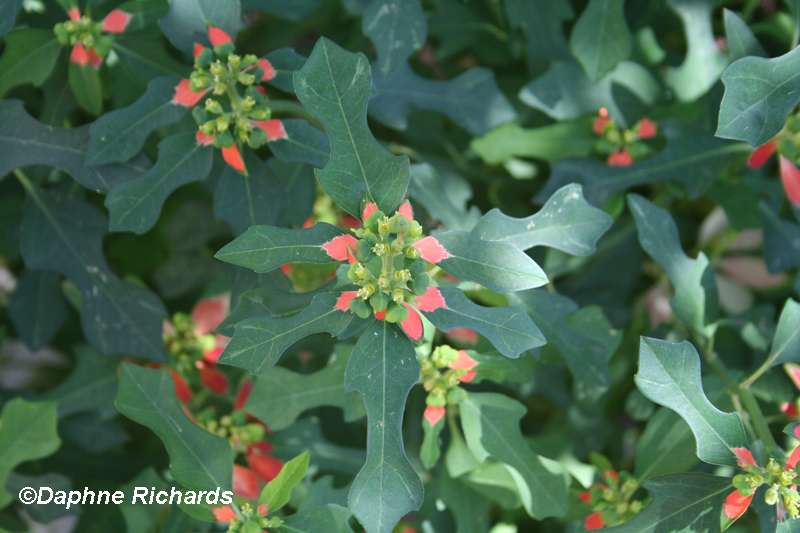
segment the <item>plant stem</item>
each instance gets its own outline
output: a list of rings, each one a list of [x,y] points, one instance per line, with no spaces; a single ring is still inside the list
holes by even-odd
[[[744,388],[748,388],[762,375],[772,366],[773,361],[772,357],[768,357],[766,361],[749,377],[740,385]]]
[[[246,520],[241,510],[235,500],[233,500],[230,505],[231,509],[233,510],[237,517],[241,522],[245,522]]]
[[[325,133],[325,129],[321,122],[307,109],[300,104],[299,103],[287,100],[270,100],[268,104],[273,113],[285,113],[297,116],[305,119],[311,124]]]

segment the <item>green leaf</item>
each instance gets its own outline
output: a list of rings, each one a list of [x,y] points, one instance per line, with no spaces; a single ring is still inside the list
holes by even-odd
[[[464,231],[472,229],[480,217],[480,210],[475,206],[466,207],[472,195],[472,189],[468,182],[462,177],[445,167],[437,168],[428,163],[411,165],[411,177],[407,194],[450,229]]]
[[[0,3],[0,37],[4,36],[7,33],[13,28],[18,12],[22,4],[22,0],[2,0]]]
[[[399,520],[407,513],[420,508],[423,498],[423,484],[406,457],[402,436],[403,414],[408,393],[419,378],[420,367],[411,340],[394,325],[383,321],[375,321],[361,336],[352,353],[345,375],[345,391],[359,390],[364,400],[368,415],[367,461],[353,483],[349,497],[348,507],[368,533],[390,533]]]
[[[546,342],[542,334],[526,313],[521,308],[493,307],[482,307],[469,300],[460,289],[444,288],[439,290],[447,306],[438,308],[432,312],[422,312],[435,327],[446,333],[455,327],[465,327],[476,331],[487,337],[503,355],[512,358],[519,357],[520,353],[542,345]]]
[[[607,360],[607,349],[600,340],[568,327],[565,317],[578,311],[578,305],[570,299],[555,293],[542,290],[534,290],[508,295],[509,304],[521,306],[539,327],[547,340],[556,346],[578,382],[577,386],[582,395],[597,399],[610,385],[610,377]]]
[[[445,231],[432,236],[450,255],[436,262],[442,269],[459,279],[473,281],[499,293],[523,290],[540,286],[548,282],[547,276],[533,260],[513,244],[507,242],[489,241],[482,241],[465,232],[453,231]]]
[[[320,471],[329,471],[342,472],[354,477],[364,464],[365,458],[365,452],[361,449],[338,446],[327,441],[324,436],[318,418],[302,418],[288,428],[280,432],[270,435],[270,441],[273,446],[272,454],[282,460],[287,461],[306,451],[310,454],[310,463]]]
[[[276,225],[282,227],[294,226],[302,227],[307,219],[312,215],[314,204],[316,200],[316,186],[313,167],[308,164],[300,162],[283,162],[276,158],[271,158],[265,163],[281,181],[288,195],[288,206],[282,212]]]
[[[281,120],[287,137],[269,142],[269,146],[276,158],[282,161],[289,162],[294,161],[308,163],[322,169],[327,164],[330,158],[331,149],[328,137],[325,133],[312,126],[302,119]]]
[[[148,172],[136,180],[125,183],[113,189],[106,197],[105,203],[110,215],[110,230],[115,231],[132,231],[138,234],[142,234],[150,230],[158,220],[163,203],[174,190],[187,183],[204,179],[209,174],[212,164],[212,149],[196,142],[195,133],[185,133],[169,137],[160,142],[157,162]]]
[[[179,80],[169,77],[161,77],[151,81],[145,94],[130,106],[107,113],[97,119],[91,126],[89,148],[86,159],[88,165],[97,165],[129,160],[139,152],[149,134],[156,129],[179,121],[186,113],[188,108],[172,103]]]
[[[94,115],[100,115],[103,109],[104,92],[99,70],[100,67],[96,68],[89,62],[82,66],[71,61],[68,68],[68,76],[69,84],[74,96],[83,109]]]
[[[731,61],[735,61],[746,56],[759,56],[763,57],[767,56],[766,52],[757,39],[745,21],[734,12],[724,7],[723,11],[726,37]]]
[[[174,380],[165,368],[151,369],[124,362],[120,367],[119,391],[115,402],[119,411],[129,418],[151,429],[164,443],[170,458],[170,474],[180,484],[192,490],[231,490],[233,471],[233,454],[228,440],[208,432],[187,417],[175,396]]]
[[[516,118],[516,113],[495,82],[494,72],[487,68],[472,68],[450,81],[436,81],[423,78],[412,71],[408,63],[402,63],[390,76],[379,76],[372,79],[375,92],[369,103],[369,115],[390,127],[400,130],[407,130],[409,115],[416,110],[428,110],[442,113],[474,135],[483,135],[491,129]]]
[[[264,226],[254,226],[218,251],[215,257],[223,261],[248,268],[258,272],[268,272],[285,264],[294,262],[325,263],[335,261],[321,246],[345,234],[342,230],[323,222],[309,228],[296,230]]]
[[[124,518],[128,533],[150,533],[156,529],[163,511],[163,507],[156,505],[136,505],[130,500],[123,502],[119,509]],[[170,489],[157,473],[153,466],[149,466],[128,482],[120,487],[124,494],[135,494],[136,487],[151,487],[157,491],[168,490]]]
[[[570,37],[570,50],[581,64],[584,70],[592,81],[596,81],[615,68],[618,63],[629,58],[632,48],[632,38],[625,19],[624,8],[625,0],[590,0],[589,4],[582,13],[572,30]]]
[[[558,463],[535,454],[525,441],[519,427],[519,421],[527,412],[526,408],[519,402],[499,393],[470,393],[460,405],[461,421],[469,448],[478,460],[482,462],[491,457],[507,466],[512,474],[527,513],[537,519],[564,515],[567,510],[567,491],[569,476]]]
[[[759,204],[764,231],[764,257],[768,270],[773,273],[781,272],[800,266],[800,225],[792,221],[780,218],[775,209],[762,200]]]
[[[488,212],[478,223],[472,231],[472,235],[482,240],[511,242],[522,250],[543,245],[558,249],[570,254],[580,256],[589,255],[595,251],[597,240],[611,227],[613,220],[608,214],[588,204],[583,197],[582,186],[578,184],[571,184],[561,188],[550,197],[539,212],[526,218],[520,219],[509,217],[496,208]]]
[[[583,185],[584,194],[588,202],[598,207],[603,205],[616,193],[642,184],[660,181],[675,181],[683,184],[692,198],[699,196],[716,180],[722,170],[736,158],[740,158],[751,150],[745,143],[732,143],[713,138],[703,130],[683,122],[665,120],[658,123],[668,140],[667,147],[659,154],[627,167],[610,167],[603,163],[581,159],[571,159],[560,161],[552,166],[550,179],[535,200],[542,203],[558,189],[569,183],[579,183]]]
[[[697,442],[697,456],[706,463],[733,466],[737,466],[737,457],[731,449],[741,447],[748,447],[747,438],[741,421],[737,413],[724,413],[715,408],[707,399],[701,385],[700,360],[695,347],[690,342],[674,343],[641,336],[640,347],[639,371],[635,376],[636,385],[644,395],[653,401],[677,412],[691,427]]]
[[[761,145],[773,138],[784,126],[787,114],[800,102],[800,77],[797,72],[800,67],[800,47],[776,58],[745,57],[737,61],[726,70],[722,77],[725,90],[720,109],[719,119],[716,135],[723,138],[745,140],[756,146]]]
[[[324,293],[316,296],[310,305],[299,314],[288,318],[249,318],[236,325],[234,336],[220,358],[220,362],[247,369],[253,374],[261,374],[273,367],[284,351],[296,341],[314,333],[327,332],[334,336],[342,332],[355,315],[349,310],[343,311],[335,308],[339,295],[334,293]]]
[[[800,362],[800,303],[789,298],[786,302],[781,314],[773,342],[771,352],[769,358],[772,366],[788,362]]]
[[[333,487],[334,476],[330,475],[327,475],[317,478],[312,482],[305,496],[297,509],[298,512],[309,510],[329,504],[335,504],[341,506],[346,507],[347,503],[347,495],[350,489],[349,484],[338,488]]]
[[[625,61],[620,63],[608,74],[593,84],[577,63],[564,61],[557,61],[552,64],[547,72],[525,86],[519,93],[520,100],[527,105],[543,112],[559,121],[567,120],[596,114],[598,109],[605,107],[609,112],[610,116],[623,127],[629,126],[626,120],[626,107],[630,107],[627,101],[616,101],[614,86],[621,86],[644,104],[651,105],[661,96],[662,89],[646,68],[636,63]]]
[[[52,71],[59,54],[61,46],[53,34],[52,30],[24,28],[13,31],[4,37],[5,49],[0,61],[0,98],[12,88],[19,85],[30,83],[38,87],[46,80]],[[0,17],[4,22],[6,18]]]
[[[728,59],[717,47],[712,24],[712,12],[715,6],[715,0],[667,0],[668,4],[682,20],[687,42],[687,53],[682,64],[677,67],[666,67],[664,74],[665,83],[674,93],[678,100],[685,102],[692,102],[706,93],[717,81],[728,64]]]
[[[327,505],[299,512],[283,519],[283,525],[276,529],[282,533],[352,533],[352,529],[349,524],[350,514],[346,508],[332,504]]]
[[[730,479],[698,473],[685,473],[658,477],[644,482],[644,488],[653,493],[653,500],[641,513],[625,523],[603,530],[614,533],[670,533],[674,532],[689,533],[721,533],[720,514],[726,497],[734,490]]]
[[[42,402],[30,403],[20,398],[16,398],[4,404],[0,417],[2,424],[0,431],[0,508],[6,507],[14,498],[5,489],[7,477],[19,464],[48,456],[54,453],[61,445],[56,426],[57,420],[56,402]]]
[[[469,488],[459,480],[453,479],[445,475],[439,475],[438,480],[438,496],[452,515],[456,523],[455,533],[488,533],[491,522],[490,517],[491,505],[488,500]]]
[[[263,488],[258,499],[258,505],[267,504],[267,508],[270,513],[276,512],[288,503],[292,488],[304,478],[308,469],[309,459],[309,454],[305,452],[285,464],[278,475]]]
[[[268,60],[272,66],[275,72],[275,76],[268,81],[268,83],[286,92],[294,93],[293,73],[303,67],[307,58],[295,52],[294,48],[283,48],[272,51],[263,57]]]
[[[117,414],[113,399],[117,396],[118,383],[117,370],[119,362],[118,358],[103,357],[90,347],[84,345],[76,347],[75,351],[76,359],[76,367],[65,380],[42,395],[41,399],[58,401],[58,417],[62,419],[77,413],[92,412],[104,419],[111,419]]]
[[[28,198],[24,209],[20,237],[20,248],[27,268],[57,271],[69,279],[82,294],[81,319],[84,335],[103,355],[129,355],[151,360],[166,361],[166,351],[162,338],[163,321],[168,315],[159,298],[147,289],[135,284],[119,280],[107,265],[102,249],[102,242],[107,232],[108,223],[106,217],[94,206],[74,198],[47,191],[39,191],[27,183]]]
[[[669,212],[652,204],[643,197],[635,194],[628,194],[628,203],[635,220],[640,243],[642,247],[664,270],[672,282],[675,294],[670,303],[675,314],[685,323],[697,331],[708,336],[713,334],[713,327],[708,327],[717,320],[719,309],[719,296],[713,271],[705,254],[701,251],[696,259],[691,259],[682,250],[677,228]]]
[[[363,23],[362,28],[365,35],[371,39],[375,46],[381,71],[384,76],[389,76],[416,50],[422,48],[427,36],[427,23],[420,3],[415,0],[373,0],[363,12]]]
[[[507,19],[512,28],[524,31],[527,42],[527,59],[528,71],[531,77],[536,77],[543,73],[554,60],[568,59],[570,54],[567,42],[562,30],[563,24],[574,18],[574,13],[570,3],[564,0],[508,0],[505,2]]]
[[[54,473],[32,476],[23,475],[11,472],[6,480],[5,489],[15,497],[16,502],[22,503],[18,495],[23,488],[31,487],[38,492],[40,488],[45,487],[50,488],[54,493],[61,490],[68,492],[73,489],[71,480],[63,475]],[[79,505],[73,505],[68,510],[64,504],[59,505],[51,500],[48,504],[24,504],[25,513],[34,521],[45,524],[62,517],[74,514]]]
[[[321,406],[334,406],[343,409],[345,422],[350,422],[362,417],[366,414],[363,402],[357,393],[344,391],[344,376],[350,351],[346,345],[338,344],[326,367],[316,372],[306,375],[295,373],[285,368],[276,366],[258,378],[245,406],[246,411],[267,424],[272,431],[279,431],[292,425],[304,411]]]
[[[42,270],[25,270],[20,277],[15,290],[12,294],[8,309],[8,314],[17,332],[31,351],[35,352],[47,345],[61,328],[69,315],[69,306],[61,291],[61,276],[54,272]]]
[[[284,186],[272,170],[252,150],[246,149],[243,155],[249,176],[245,176],[226,165],[214,191],[214,212],[217,218],[227,221],[237,235],[244,233],[249,227],[275,224],[288,205],[289,200]]]
[[[437,462],[441,456],[440,439],[440,434],[445,425],[445,418],[443,417],[432,426],[426,421],[422,421],[423,433],[423,439],[420,446],[419,459],[425,469],[430,470]]]
[[[290,3],[288,3],[283,0],[242,0],[243,10],[252,9],[257,9],[266,11],[278,17],[295,22],[303,20],[319,8],[323,0],[295,0]]]
[[[20,100],[1,100],[0,105],[0,176],[4,176],[14,169],[36,164],[51,166],[63,170],[84,186],[94,191],[105,193],[122,183],[133,180],[142,175],[149,169],[150,164],[146,157],[141,155],[125,163],[89,167],[85,164],[87,149],[89,142],[89,125],[73,128],[54,128],[40,123],[27,114]]]
[[[371,85],[370,67],[365,55],[349,53],[326,38],[320,38],[303,68],[295,72],[294,80],[298,98],[323,124],[330,137],[332,150],[329,163],[316,173],[322,187],[336,202],[352,215],[360,218],[365,199],[371,200],[385,213],[393,213],[403,199],[410,177],[408,156],[393,156],[375,140],[367,126],[366,114]]]
[[[531,157],[552,163],[567,157],[585,157],[591,154],[598,140],[597,136],[592,132],[589,122],[585,120],[563,122],[531,129],[524,128],[516,123],[506,123],[494,129],[481,138],[473,138],[469,147],[489,165],[499,165],[513,157]]]
[[[139,34],[128,35],[128,31],[124,35],[115,36],[113,49],[120,59],[119,65],[114,66],[127,73],[130,78],[144,82],[160,76],[169,76],[187,78],[193,70],[185,64],[178,61],[168,52],[167,44],[161,37],[160,31]]]
[[[240,0],[170,0],[170,8],[168,14],[163,18],[159,20],[159,25],[164,35],[175,47],[184,52],[191,53],[196,42],[206,46],[210,46],[207,30],[207,25],[213,25],[225,31],[235,41],[241,16]]]

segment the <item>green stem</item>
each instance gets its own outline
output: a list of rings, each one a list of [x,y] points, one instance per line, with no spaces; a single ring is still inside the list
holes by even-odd
[[[243,514],[241,510],[235,500],[233,500],[230,505],[231,509],[232,509],[239,520],[243,523],[247,520],[246,519]]]
[[[772,366],[773,359],[769,356],[766,361],[749,377],[740,385],[744,388],[748,388]]]
[[[325,129],[321,122],[307,109],[300,104],[299,103],[287,100],[271,100],[267,103],[273,113],[284,113],[294,115],[302,118],[306,120],[311,124],[325,133]]]

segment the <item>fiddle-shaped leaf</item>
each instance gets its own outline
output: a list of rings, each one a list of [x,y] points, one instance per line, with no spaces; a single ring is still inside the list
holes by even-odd
[[[283,318],[298,314],[310,304],[314,297],[321,292],[329,292],[331,286],[327,284],[317,290],[304,293],[300,293],[285,291],[268,287],[253,289],[244,292],[239,298],[234,308],[221,324],[216,328],[217,332],[227,336],[233,336],[235,325],[243,320],[254,317],[273,318]]]
[[[545,344],[544,336],[523,309],[503,307],[482,307],[469,300],[460,289],[430,287],[424,298],[420,298],[417,307],[432,324],[443,332],[447,332],[456,327],[466,327],[486,336],[503,355],[512,358],[518,357],[520,353]]]
[[[544,245],[578,256],[588,255],[594,252],[597,240],[611,227],[613,220],[611,216],[587,203],[583,197],[582,186],[578,184],[570,184],[556,191],[544,204],[539,212],[529,217],[520,219],[509,217],[496,208],[488,212],[478,223],[472,231],[472,235],[482,240],[511,242],[522,250]]]
[[[555,293],[542,290],[534,290],[509,295],[508,300],[510,304],[522,307],[540,329],[546,339],[554,344],[563,357],[576,380],[580,392],[591,398],[597,398],[609,387],[611,379],[608,367],[606,346],[598,339],[570,328],[564,318],[578,311],[578,305],[570,299]]]
[[[570,2],[563,0],[506,0],[505,4],[507,19],[512,28],[524,32],[527,42],[527,58],[528,72],[532,77],[536,77],[543,73],[554,60],[568,59],[570,55],[568,44],[562,29],[565,22],[574,19],[574,13]]]
[[[14,498],[6,490],[6,482],[9,475],[19,464],[49,456],[57,450],[62,444],[57,432],[57,415],[56,402],[42,402],[30,403],[18,397],[4,404],[0,418],[2,422],[0,429],[0,509],[8,505]]]
[[[283,525],[278,527],[277,530],[282,533],[352,533],[352,529],[349,524],[350,514],[346,508],[333,504],[326,505],[301,511],[283,519]]]
[[[209,432],[188,418],[176,398],[173,378],[165,368],[151,369],[124,362],[120,367],[119,391],[115,403],[119,411],[129,418],[151,429],[163,442],[170,457],[170,473],[177,482],[191,490],[231,490],[233,471],[233,454],[228,440]]]
[[[368,128],[366,116],[371,86],[371,75],[369,63],[363,54],[354,54],[346,51],[326,38],[320,38],[304,67],[294,73],[294,82],[298,98],[324,125],[331,142],[331,159],[324,168],[315,172],[324,190],[341,206],[352,215],[360,218],[365,199],[373,202],[385,213],[394,212],[401,202],[408,186],[410,172],[408,156],[393,156],[375,140]]]
[[[660,181],[674,181],[683,184],[692,198],[697,197],[713,184],[720,172],[734,160],[751,151],[750,147],[743,143],[732,143],[711,137],[703,130],[684,122],[665,120],[658,123],[669,143],[663,151],[649,158],[626,167],[611,167],[605,164],[584,159],[568,159],[557,162],[551,168],[551,178],[535,199],[542,203],[560,188],[570,183],[581,183],[586,200],[593,205],[601,207],[616,193],[642,184]]]
[[[61,290],[61,276],[55,272],[43,270],[25,270],[20,277],[15,290],[12,294],[8,309],[8,314],[17,332],[31,351],[37,351],[47,345],[58,332],[68,318],[69,314],[69,306]]]
[[[82,302],[81,319],[84,334],[94,347],[104,355],[124,354],[159,361],[166,361],[166,351],[162,338],[163,321],[167,316],[166,310],[157,296],[144,287],[118,279],[107,265],[102,249],[103,239],[107,233],[108,223],[106,217],[95,207],[78,199],[47,191],[40,191],[33,186],[26,186],[28,195],[23,213],[20,238],[20,248],[27,268],[57,271],[69,279],[80,292]]]
[[[423,500],[423,488],[420,478],[407,459],[402,438],[403,414],[408,393],[419,378],[420,367],[411,341],[396,325],[382,321],[374,321],[370,327],[362,334],[351,355],[345,375],[345,389],[349,391],[358,390],[363,398],[368,415],[367,461],[353,483],[347,506],[368,533],[390,533],[401,518],[409,512],[419,509]]]
[[[274,367],[258,378],[245,406],[245,410],[268,425],[272,431],[279,431],[292,425],[304,411],[320,406],[334,406],[343,409],[345,421],[350,422],[365,415],[364,403],[356,392],[344,392],[344,376],[350,351],[345,345],[337,345],[326,367],[309,375],[298,374],[283,367]]]
[[[416,0],[373,0],[366,8],[363,13],[363,24],[362,28],[365,35],[371,39],[375,46],[381,71],[385,77],[390,75],[416,50],[421,49],[427,38],[427,23],[421,4]]]
[[[270,122],[282,125],[276,134],[270,136],[269,146],[273,153],[279,160],[288,162],[295,161],[308,163],[319,168],[323,167],[329,162],[331,152],[330,143],[327,135],[304,120],[300,119],[290,119]]]
[[[423,78],[414,73],[407,63],[403,63],[393,73],[386,77],[376,76],[373,80],[375,92],[369,103],[369,114],[381,122],[394,129],[406,130],[409,115],[416,110],[425,110],[436,111],[444,114],[474,135],[480,136],[485,134],[492,128],[515,119],[516,113],[506,98],[497,86],[493,71],[485,68],[473,68],[449,81],[436,81]]]
[[[247,369],[253,374],[261,374],[273,367],[284,351],[296,341],[314,333],[327,332],[334,336],[342,332],[355,315],[348,309],[338,305],[339,293],[324,293],[316,296],[310,305],[297,315],[286,318],[249,318],[237,324],[234,336],[220,357],[220,362]]]
[[[204,179],[211,170],[213,150],[197,142],[195,133],[185,133],[166,138],[160,142],[157,162],[148,172],[136,180],[125,183],[115,188],[107,195],[105,203],[110,215],[110,230],[115,231],[132,231],[138,234],[142,234],[150,230],[158,220],[163,203],[174,190],[187,183]]]
[[[98,118],[92,125],[90,131],[90,142],[86,160],[88,165],[98,165],[129,160],[139,152],[149,134],[156,129],[179,121],[186,113],[189,108],[172,102],[179,79],[170,77],[160,77],[151,81],[145,94],[134,103],[124,108],[109,112]]]
[[[37,87],[41,86],[51,73],[61,50],[61,46],[51,30],[42,29],[22,28],[11,32],[4,38],[5,48],[0,60],[0,97],[4,96],[8,91],[16,86],[30,83]],[[0,26],[6,21],[0,17],[3,21]],[[4,5],[0,10],[2,14]]]
[[[170,6],[168,14],[163,18],[159,20],[159,25],[164,35],[175,47],[184,52],[191,53],[195,43],[210,46],[207,28],[210,25],[220,28],[235,40],[241,17],[241,8],[239,0],[170,0]]]
[[[768,359],[772,366],[788,362],[800,362],[800,304],[789,297],[786,302],[784,307],[781,313],[778,325],[774,338],[770,355]]]
[[[737,466],[737,457],[733,448],[748,448],[747,438],[740,417],[735,413],[723,413],[711,404],[705,395],[701,383],[700,359],[694,346],[690,342],[675,343],[643,337],[640,341],[639,362],[639,371],[635,376],[636,385],[643,394],[653,401],[677,412],[690,426],[695,436],[698,457],[706,463],[722,465]]]
[[[765,57],[767,54],[745,21],[734,12],[726,8],[723,9],[726,38],[731,61],[735,61],[747,56],[756,56]]]
[[[265,226],[254,226],[218,251],[215,257],[223,261],[248,268],[260,273],[268,272],[285,264],[293,262],[324,263],[347,259],[348,246],[354,248],[356,241],[354,237],[327,223],[318,223],[310,228],[295,230]]]
[[[603,530],[612,533],[640,533],[644,532],[683,533],[721,533],[720,514],[727,496],[734,490],[730,479],[698,473],[683,473],[661,476],[644,481],[643,486],[653,494],[653,501],[639,514],[623,524]]]
[[[572,30],[570,37],[570,50],[581,64],[584,70],[592,81],[596,81],[610,71],[621,61],[628,59],[632,49],[632,38],[625,19],[624,10],[625,0],[590,0],[589,4],[582,13]]]
[[[423,259],[438,266],[458,279],[473,281],[499,293],[523,290],[540,286],[548,282],[547,276],[533,260],[516,246],[508,242],[494,241],[482,241],[465,232],[453,231],[444,231],[425,238],[413,244],[420,252]]]
[[[266,82],[284,91],[291,93],[295,92],[293,81],[293,73],[303,67],[307,58],[297,53],[291,48],[281,48],[273,51],[264,56],[272,68],[274,75]]]
[[[638,194],[628,194],[628,203],[635,220],[641,246],[664,270],[672,282],[676,294],[670,302],[676,315],[689,326],[701,333],[708,332],[708,325],[716,321],[718,313],[719,297],[715,278],[707,257],[701,251],[696,259],[689,258],[682,250],[677,228],[669,212],[654,205]]]
[[[150,162],[142,155],[134,158],[127,162],[90,167],[85,164],[89,139],[89,125],[73,128],[55,128],[40,123],[27,114],[20,100],[1,100],[0,105],[0,176],[4,176],[13,170],[31,165],[40,164],[55,167],[67,173],[82,185],[94,191],[104,193],[121,184],[140,177],[150,168]]]
[[[498,393],[470,393],[465,400],[459,404],[462,424],[469,449],[478,461],[482,462],[491,457],[510,468],[526,511],[532,517],[539,519],[556,516],[563,516],[567,510],[567,490],[569,483],[569,476],[559,463],[540,456],[533,452],[525,441],[519,426],[519,420],[528,412],[520,402]]]
[[[591,154],[598,140],[587,120],[567,121],[536,128],[524,128],[514,122],[504,124],[487,133],[481,138],[473,138],[469,147],[489,165],[499,165],[513,157],[532,157],[552,163],[568,157],[584,157]]]
[[[750,142],[752,146],[760,146],[774,137],[784,126],[787,115],[800,101],[800,79],[796,74],[800,65],[800,47],[795,49],[777,58],[743,57],[730,66],[721,77],[726,89],[721,104],[716,135],[723,138],[743,140]]]

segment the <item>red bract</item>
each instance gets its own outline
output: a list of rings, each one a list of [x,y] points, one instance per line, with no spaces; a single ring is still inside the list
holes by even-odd
[[[781,403],[780,408],[783,413],[790,417],[796,417],[800,416],[800,411],[799,411],[796,403],[792,402],[786,402],[782,404]]]
[[[201,299],[194,307],[191,313],[191,319],[195,325],[194,333],[197,335],[204,335],[213,332],[225,318],[229,312],[230,304],[230,294],[227,293],[217,296]]]
[[[190,87],[190,79],[182,79],[176,87],[175,95],[172,100],[172,103],[188,107],[193,107],[209,91],[207,90],[196,92],[192,91]]]
[[[655,136],[657,131],[657,125],[653,122],[646,118],[643,118],[639,123],[638,131],[637,136],[640,139],[647,139],[651,138]]]
[[[601,512],[595,512],[587,517],[584,521],[584,526],[586,530],[599,529],[604,527],[604,523],[601,516]]]
[[[445,407],[437,406],[428,406],[425,410],[423,416],[426,421],[432,426],[436,425],[444,416],[446,413]]]
[[[229,42],[232,42],[232,40],[228,33],[221,29],[213,26],[208,26],[208,35],[211,42],[212,46],[215,46]]]
[[[243,409],[246,402],[252,390],[253,386],[252,382],[249,380],[245,380],[240,387],[237,392],[234,404],[234,410],[239,410]]]
[[[755,169],[762,167],[778,148],[778,142],[771,140],[755,149],[750,156],[748,160],[748,166]]]
[[[606,125],[612,120],[607,117],[596,117],[593,121],[593,132],[597,135],[603,135]]]
[[[110,33],[124,33],[125,30],[132,17],[132,15],[120,9],[114,9],[103,19],[103,31]]]
[[[193,396],[191,389],[184,379],[173,369],[168,369],[173,379],[175,386],[176,393],[176,397],[184,403],[188,403],[192,400]]]
[[[740,447],[738,448],[733,448],[732,450],[737,457],[737,462],[741,468],[746,469],[746,465],[757,466],[756,462],[753,456],[751,451],[746,448]]]
[[[248,463],[253,470],[264,483],[272,481],[280,472],[283,466],[283,462],[276,458],[269,455],[263,454],[251,447],[248,451],[245,456]]]
[[[269,141],[273,141],[281,139],[286,139],[288,136],[281,120],[275,119],[264,121],[257,121],[255,120],[251,121],[254,126],[263,130],[267,135]]]
[[[782,182],[788,198],[796,206],[800,207],[800,169],[790,160],[782,155],[779,157],[780,165],[780,170]]]
[[[82,43],[77,43],[73,48],[70,57],[70,62],[83,66],[90,64],[96,69],[98,69],[102,63],[103,59],[95,53],[93,49],[86,50]]]
[[[226,376],[212,364],[205,361],[198,361],[196,364],[200,371],[200,379],[202,384],[207,388],[218,395],[222,395],[226,393],[228,388],[228,382]]]
[[[260,492],[260,488],[257,475],[253,471],[243,466],[234,464],[233,467],[233,475],[232,486],[234,495],[250,500],[257,500]]]
[[[80,12],[80,11],[77,7],[73,7],[67,11],[67,14],[70,19],[74,21],[79,21],[81,17]]]
[[[245,166],[243,160],[236,144],[234,144],[229,147],[224,147],[221,149],[223,157],[226,163],[236,170],[241,173],[245,173]]]
[[[734,490],[726,499],[721,516],[721,520],[722,530],[726,529],[747,510],[753,498],[753,495],[747,496],[741,496],[737,490]]]
[[[451,328],[447,333],[447,336],[451,339],[460,342],[473,345],[477,343],[478,339],[478,334],[473,330],[468,328],[462,327]]]
[[[623,166],[621,167],[630,166],[633,162],[632,157],[626,147],[622,149],[616,149],[608,156],[607,161],[608,166]]]

